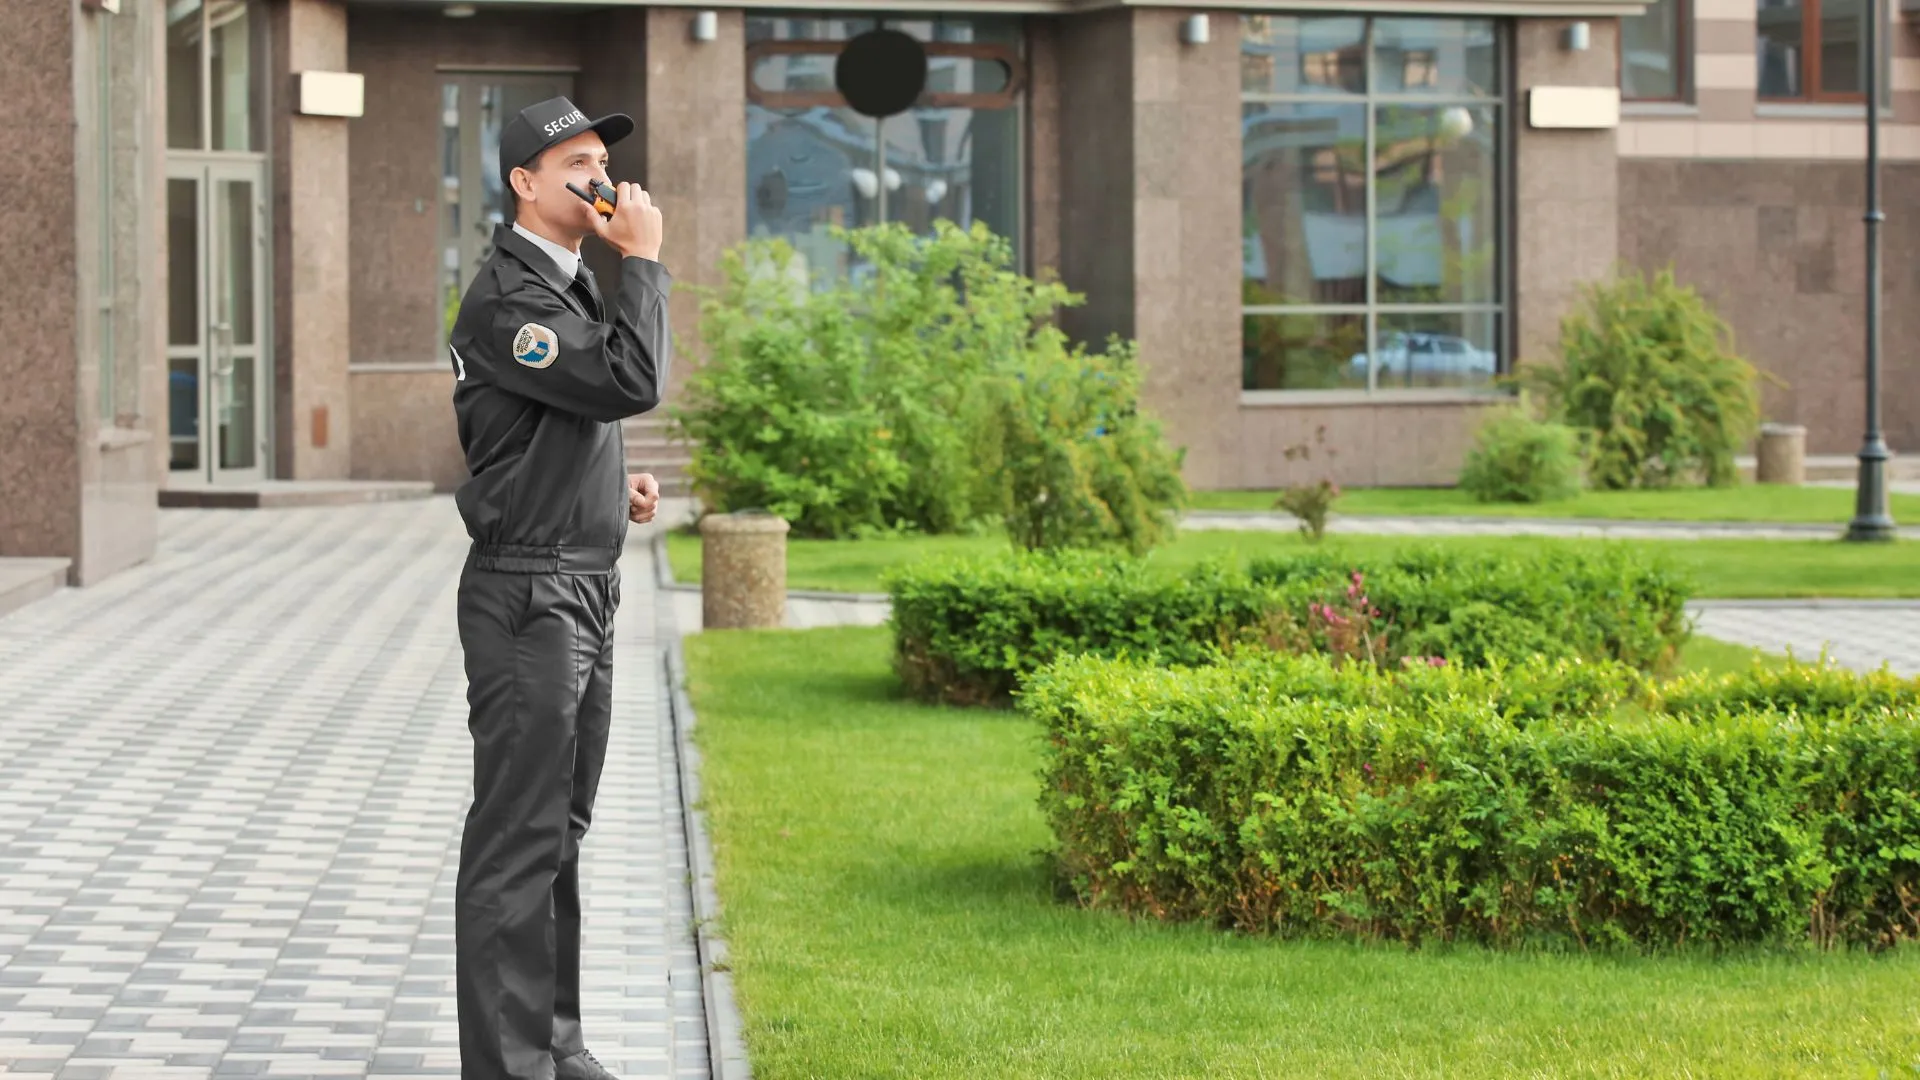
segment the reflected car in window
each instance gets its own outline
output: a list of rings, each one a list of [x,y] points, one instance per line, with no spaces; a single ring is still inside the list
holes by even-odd
[[[1393,332],[1381,335],[1377,353],[1379,385],[1397,381],[1408,383],[1430,381],[1439,376],[1451,377],[1447,381],[1458,381],[1458,376],[1478,376],[1490,379],[1497,371],[1497,356],[1493,351],[1479,348],[1469,341],[1458,336],[1421,332]],[[1350,364],[1363,378],[1369,361],[1368,353],[1362,352],[1351,356]]]

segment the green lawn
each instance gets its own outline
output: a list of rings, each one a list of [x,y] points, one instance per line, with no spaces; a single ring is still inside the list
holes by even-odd
[[[1850,544],[1835,540],[1789,540],[1607,541],[1522,537],[1484,537],[1428,538],[1340,535],[1324,542],[1359,555],[1379,554],[1414,543],[1436,543],[1485,550],[1524,550],[1559,545],[1594,548],[1606,543],[1623,544],[1664,555],[1695,576],[1701,598],[1855,597],[1888,598],[1920,596],[1920,543]],[[939,553],[993,554],[1011,550],[1002,537],[937,537],[854,541],[791,540],[788,546],[788,587],[856,592],[879,592],[881,571]],[[1305,542],[1295,532],[1187,531],[1173,544],[1151,556],[1156,564],[1176,571],[1215,555],[1246,555],[1296,549]],[[699,537],[675,532],[669,536],[669,557],[677,580],[699,581]]]
[[[1744,484],[1731,488],[1609,492],[1588,491],[1570,500],[1545,504],[1482,503],[1457,488],[1347,488],[1334,508],[1336,513],[1353,516],[1486,516],[1490,517],[1828,524],[1842,530],[1853,514],[1855,494],[1852,489]],[[1205,510],[1271,510],[1279,492],[1268,490],[1194,491],[1193,508]],[[1891,511],[1897,521],[1920,521],[1920,496],[1891,495]]]
[[[1036,854],[1050,842],[1036,806],[1037,729],[1016,714],[935,709],[898,700],[881,630],[696,634],[687,642],[725,921],[754,1070],[764,1080],[880,1078],[1148,1078],[1625,1076],[1875,1076],[1920,1067],[1920,948],[1883,956],[1758,953],[1657,958],[1497,953],[1475,948],[1407,949],[1255,939],[1084,912],[1053,900]]]

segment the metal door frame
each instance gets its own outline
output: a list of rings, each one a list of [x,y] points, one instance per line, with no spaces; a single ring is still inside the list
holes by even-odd
[[[274,419],[274,375],[270,237],[272,228],[267,187],[270,179],[266,154],[169,152],[165,180],[192,180],[196,187],[197,343],[191,346],[168,346],[169,366],[191,348],[195,358],[195,393],[198,422],[198,467],[191,470],[169,470],[170,480],[177,486],[261,483],[273,475]],[[254,428],[253,464],[245,468],[222,468],[219,463],[220,426],[214,405],[221,374],[215,367],[220,335],[226,334],[229,359],[233,352],[231,328],[215,322],[216,289],[220,288],[219,259],[214,228],[215,190],[222,182],[247,181],[252,189],[254,248],[253,286]]]

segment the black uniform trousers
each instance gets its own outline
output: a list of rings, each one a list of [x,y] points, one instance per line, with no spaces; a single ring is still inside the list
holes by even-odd
[[[551,1080],[556,1061],[585,1049],[580,1022],[580,855],[604,761],[610,724],[613,620],[620,598],[615,549],[576,549],[570,557],[550,558],[554,549],[476,549],[462,572],[458,596],[458,629],[465,656],[474,758],[474,798],[464,827],[455,907],[457,998],[463,1080]]]

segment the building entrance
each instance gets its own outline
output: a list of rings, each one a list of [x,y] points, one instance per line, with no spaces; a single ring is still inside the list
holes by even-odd
[[[169,326],[168,369],[171,467],[177,479],[216,483],[264,480],[268,430],[265,401],[268,350],[265,317],[268,307],[264,165],[254,162],[184,160],[176,157],[168,165]]]
[[[260,57],[264,57],[266,20],[250,0],[180,0],[167,6],[167,192],[169,464],[173,486],[261,481],[270,473],[272,355],[270,325],[267,162]]]

